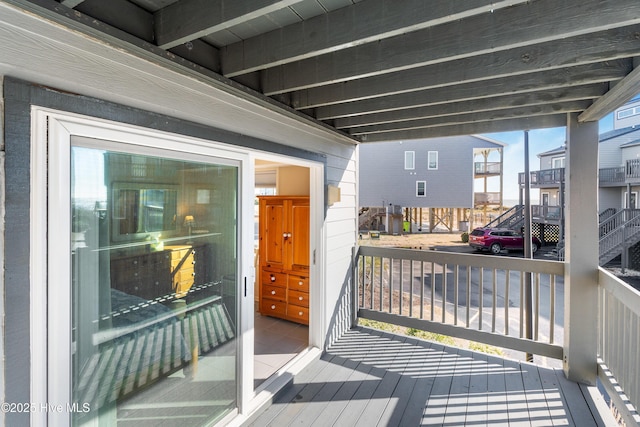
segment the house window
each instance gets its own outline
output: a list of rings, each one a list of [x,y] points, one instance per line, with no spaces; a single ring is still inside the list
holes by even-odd
[[[405,170],[414,170],[415,168],[415,152],[413,151],[405,151],[404,156],[405,161],[404,159],[405,167],[404,165]]]
[[[419,197],[426,197],[426,181],[416,181],[416,196]]]
[[[636,107],[632,107],[627,109],[621,110],[617,112],[617,117],[619,120],[640,114],[640,108]]]
[[[428,170],[437,170],[438,168],[438,151],[429,151],[428,154]]]
[[[625,191],[623,195],[623,201],[622,205],[623,205],[625,209],[636,209],[637,207],[637,201],[638,193],[636,192],[631,192],[630,199],[630,203],[627,203],[627,200],[628,192]]]
[[[555,169],[564,168],[565,166],[565,157],[558,157],[552,159],[552,168]]]

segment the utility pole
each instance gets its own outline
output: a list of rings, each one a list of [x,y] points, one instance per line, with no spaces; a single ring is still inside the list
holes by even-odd
[[[525,129],[524,136],[524,167],[525,171],[524,192],[524,258],[529,259],[533,258],[532,253],[531,212],[530,189],[529,147],[529,131]],[[532,272],[524,272],[525,286],[525,304],[526,338],[531,340],[533,337],[532,294]],[[526,360],[533,363],[533,354],[526,352]]]

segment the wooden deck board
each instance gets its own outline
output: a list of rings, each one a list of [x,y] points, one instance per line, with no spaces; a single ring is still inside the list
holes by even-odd
[[[366,427],[399,425],[416,426],[436,425],[441,426],[605,426],[614,418],[608,413],[594,413],[596,406],[587,402],[589,393],[583,393],[583,387],[564,379],[563,371],[405,337],[399,337],[359,327],[347,333],[332,346],[323,357],[302,371],[288,388],[281,391],[269,408],[250,420],[246,425],[257,426],[310,425],[319,426],[362,426]]]

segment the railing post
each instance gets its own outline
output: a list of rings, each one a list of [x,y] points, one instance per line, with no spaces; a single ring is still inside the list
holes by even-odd
[[[599,246],[597,169],[598,159],[598,122],[578,123],[576,113],[569,113],[567,117],[567,131],[566,216],[565,277],[564,352],[563,367],[566,376],[573,381],[595,385],[597,370],[597,314]]]
[[[358,259],[358,255],[357,246],[352,247],[351,278],[351,282],[352,286],[351,291],[351,324],[350,326],[352,329],[356,327],[358,323],[358,317],[357,313],[358,307],[358,276],[357,271]]]

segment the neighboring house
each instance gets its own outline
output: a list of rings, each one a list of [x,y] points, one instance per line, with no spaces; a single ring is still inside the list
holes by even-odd
[[[601,237],[604,242],[614,239],[613,233],[619,224],[613,225],[625,209],[638,209],[638,192],[640,188],[640,126],[640,114],[634,114],[639,102],[632,102],[621,107],[614,112],[614,129],[600,135],[598,163],[599,173],[598,210],[601,227]],[[538,154],[540,161],[539,170],[531,172],[530,178],[531,188],[539,189],[540,203],[532,206],[532,232],[548,243],[562,242],[564,235],[564,214],[566,145]],[[636,238],[626,238],[626,243],[615,243],[615,249],[609,247],[612,243],[601,243],[601,262],[605,263],[626,252],[625,248],[635,252],[640,250],[634,246],[640,239],[640,235]],[[635,266],[640,265],[640,254],[629,256]],[[522,189],[524,183],[524,173],[519,173],[519,181]],[[626,123],[627,127],[622,127],[620,122]],[[520,205],[524,201],[521,192]]]
[[[460,226],[453,218],[466,222],[473,217],[474,208],[484,210],[489,207],[500,207],[502,203],[502,151],[505,144],[481,136],[462,136],[368,144],[360,147],[360,169],[359,204],[364,213],[360,228],[380,229],[371,220],[377,217],[368,215],[367,208],[381,213],[379,225],[390,232],[394,231],[387,214],[398,215],[404,210],[405,220],[412,222],[414,230],[422,231],[422,216],[414,213],[429,209],[429,229],[433,230],[439,222],[450,230]],[[489,188],[500,190],[488,192]]]

